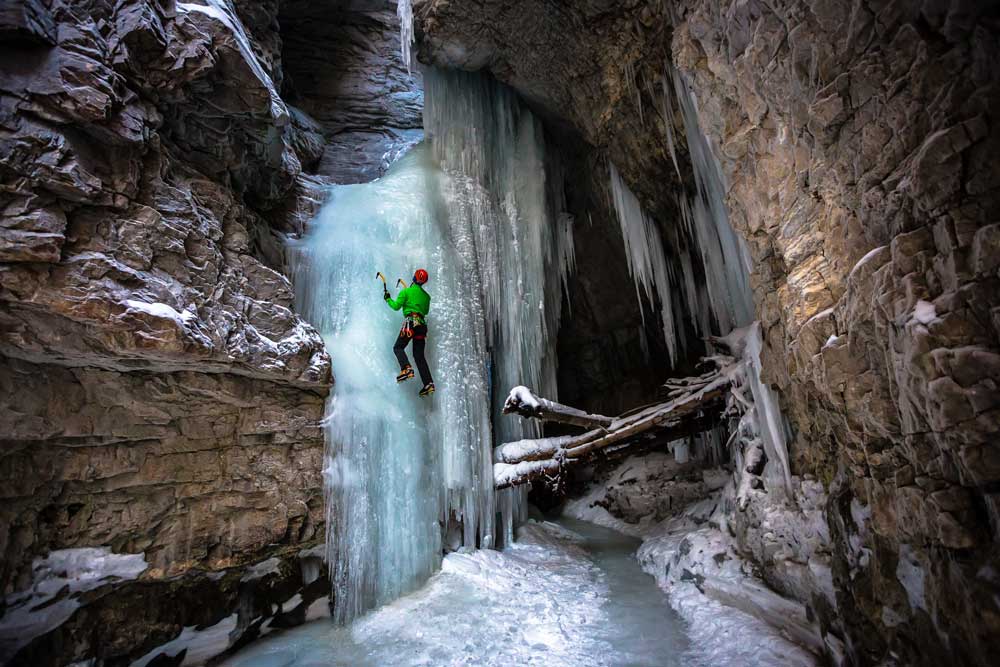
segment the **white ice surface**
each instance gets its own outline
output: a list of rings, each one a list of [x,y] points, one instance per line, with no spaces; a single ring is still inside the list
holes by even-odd
[[[786,611],[781,599],[747,574],[745,565],[731,547],[728,536],[710,526],[696,527],[682,517],[666,521],[648,535],[637,555],[644,570],[655,576],[659,585],[667,592],[671,605],[688,622],[692,644],[715,665],[767,666],[780,667],[817,665],[815,656],[784,636],[771,624],[732,605],[736,603],[779,618]],[[707,596],[706,591],[714,592],[714,597]],[[719,599],[729,600],[724,605]]]
[[[285,632],[278,632],[225,661],[226,667],[282,667],[426,665],[544,665],[548,667],[576,667],[606,665],[662,666],[710,664],[689,651],[682,625],[651,578],[644,576],[633,557],[635,541],[613,532],[586,525],[568,527],[547,523],[530,523],[521,529],[518,542],[504,551],[487,550],[449,554],[439,571],[423,589],[393,602],[341,629],[324,620]]]

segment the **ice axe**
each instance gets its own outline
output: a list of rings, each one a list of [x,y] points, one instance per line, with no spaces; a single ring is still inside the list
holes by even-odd
[[[397,281],[396,285],[398,288],[401,284],[404,289],[407,287],[407,283],[402,279],[400,277]]]
[[[387,288],[387,282],[385,276],[381,272],[377,272],[375,277],[383,282],[383,286],[384,294],[385,298],[389,298],[389,292]]]

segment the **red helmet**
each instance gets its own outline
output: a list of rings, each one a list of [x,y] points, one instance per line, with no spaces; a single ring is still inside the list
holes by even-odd
[[[427,282],[429,278],[428,272],[423,269],[417,269],[414,274],[413,278],[414,282],[421,285]]]

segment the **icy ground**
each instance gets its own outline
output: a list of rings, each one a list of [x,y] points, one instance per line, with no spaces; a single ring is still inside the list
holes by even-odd
[[[816,657],[802,646],[818,647],[818,639],[801,605],[778,595],[766,587],[755,575],[751,566],[740,556],[731,537],[721,528],[726,519],[721,494],[734,494],[731,485],[688,507],[677,515],[656,523],[651,514],[633,525],[613,516],[601,506],[609,486],[595,483],[586,495],[566,503],[563,514],[626,533],[643,540],[636,556],[644,571],[656,577],[657,583],[667,593],[669,602],[686,624],[692,646],[697,646],[694,664],[731,665],[766,667],[810,667],[816,664]],[[645,474],[654,475],[653,457],[626,460],[612,476],[624,469],[633,469],[633,479],[626,481],[635,494],[650,488],[636,483],[634,468]]]
[[[422,589],[385,606],[344,628],[336,629],[326,619],[274,635],[242,651],[223,664],[227,667],[282,667],[430,665],[543,665],[547,667],[716,665],[689,644],[686,629],[650,576],[643,574],[634,555],[639,542],[614,531],[578,521],[565,520],[559,523],[530,523],[520,530],[519,541],[504,551],[480,551],[446,556],[442,569]]]

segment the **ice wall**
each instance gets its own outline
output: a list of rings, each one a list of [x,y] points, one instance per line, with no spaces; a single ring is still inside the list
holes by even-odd
[[[555,346],[561,306],[561,290],[573,265],[572,220],[563,210],[562,171],[556,156],[546,151],[541,123],[521,103],[515,94],[486,75],[433,69],[425,74],[424,126],[432,144],[434,155],[450,178],[445,198],[454,237],[467,239],[479,270],[467,279],[482,290],[488,348],[490,352],[496,439],[501,443],[540,435],[536,424],[500,416],[503,398],[511,387],[524,385],[547,397],[557,396]],[[504,490],[498,499],[503,516],[506,538],[511,539],[514,522],[525,512],[524,490]]]
[[[341,623],[414,589],[439,567],[443,535],[461,529],[461,544],[477,547],[494,547],[498,534],[508,541],[525,510],[523,491],[496,493],[493,488],[492,449],[494,443],[537,434],[536,427],[499,415],[507,389],[523,383],[548,396],[556,396],[555,347],[562,292],[573,263],[572,220],[563,210],[562,175],[558,162],[546,154],[541,125],[511,93],[483,75],[433,72],[426,73],[426,127],[432,139],[397,162],[382,179],[367,184],[335,186],[305,238],[293,247],[298,308],[322,333],[332,355],[336,381],[328,409],[328,447],[325,466],[329,557],[334,586],[334,617]],[[384,305],[376,271],[408,280],[418,266],[429,270],[428,358],[438,389],[432,399],[417,398],[417,382],[397,386],[393,346],[402,316]]]
[[[468,276],[477,272],[467,239],[452,233],[441,194],[448,187],[446,177],[437,169],[426,147],[419,147],[395,164],[383,179],[365,184],[332,187],[329,200],[312,224],[308,235],[294,248],[298,307],[322,333],[333,358],[336,381],[328,409],[328,448],[324,472],[327,492],[328,552],[334,584],[334,616],[341,623],[418,587],[440,564],[443,530],[450,522],[463,524],[465,544],[490,546],[495,529],[491,465],[492,447],[486,348],[482,301]],[[428,357],[438,389],[433,399],[419,399],[417,381],[396,385],[397,366],[391,350],[402,316],[385,305],[376,271],[409,280],[418,266],[429,270],[432,305],[429,317]]]

